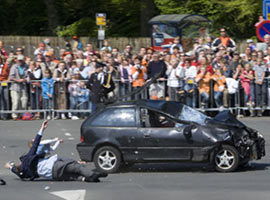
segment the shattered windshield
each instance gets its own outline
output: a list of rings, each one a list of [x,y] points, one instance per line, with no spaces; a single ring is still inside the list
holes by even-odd
[[[208,117],[202,113],[192,108],[187,106],[183,106],[182,110],[179,116],[179,118],[180,120],[189,121],[195,122],[201,125],[205,125],[205,121]]]

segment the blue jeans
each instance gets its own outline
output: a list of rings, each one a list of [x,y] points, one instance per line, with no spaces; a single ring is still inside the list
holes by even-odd
[[[204,92],[203,92],[200,94],[201,98],[201,102],[204,103],[206,108],[208,107],[209,95],[208,93]]]
[[[186,93],[186,105],[187,105],[194,108],[196,107],[196,95],[195,90],[196,88],[194,84],[186,84],[184,87],[184,89]],[[192,89],[195,91],[192,92],[188,92]]]
[[[8,86],[2,86],[0,82],[0,110],[8,110],[10,109],[9,100],[9,90]],[[8,116],[8,114],[0,114],[0,118],[7,118]]]
[[[222,101],[223,93],[218,91],[215,91],[214,93],[214,97],[217,108],[218,107],[222,106]]]
[[[267,93],[266,89],[266,85],[265,81],[262,85],[256,84],[255,83],[256,95],[256,106],[261,106],[266,105],[266,93]]]
[[[89,105],[88,107],[88,102],[78,102],[78,109],[80,110],[84,110],[88,109]],[[80,113],[80,117],[85,117],[86,115],[86,113]]]
[[[76,96],[74,96],[70,95],[69,100],[70,98],[70,109],[74,110],[79,108],[77,108],[78,101]],[[75,116],[78,114],[74,112],[71,114]]]
[[[43,105],[43,109],[47,109],[45,110],[49,109],[52,109],[53,107],[53,100],[52,99],[48,99],[44,98],[42,99]],[[48,114],[51,115],[51,111],[47,112],[46,113],[47,116]]]

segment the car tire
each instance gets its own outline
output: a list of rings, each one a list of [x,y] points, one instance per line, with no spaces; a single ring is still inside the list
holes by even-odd
[[[110,173],[114,173],[118,171],[121,163],[121,155],[119,151],[114,147],[110,146],[105,146],[98,149],[97,150],[94,155],[94,163],[97,170],[101,172]]]
[[[238,168],[240,159],[238,151],[233,146],[227,145],[222,145],[221,147],[216,153],[214,157],[214,162],[216,171],[223,172],[232,172],[236,170]]]

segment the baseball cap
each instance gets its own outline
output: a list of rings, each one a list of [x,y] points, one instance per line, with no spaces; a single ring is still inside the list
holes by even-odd
[[[249,43],[253,43],[253,40],[251,39],[249,39],[245,42]]]

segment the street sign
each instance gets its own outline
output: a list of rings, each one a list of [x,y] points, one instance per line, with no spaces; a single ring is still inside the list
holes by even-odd
[[[269,19],[270,21],[270,0],[263,0],[263,13],[264,19],[268,20]]]
[[[96,13],[96,25],[101,26],[105,26],[106,24],[106,13]]]
[[[98,30],[98,40],[105,40],[105,30]]]
[[[264,41],[264,37],[267,33],[268,34],[270,35],[270,20],[266,20],[262,22],[257,26],[256,33],[256,34],[259,40]]]

